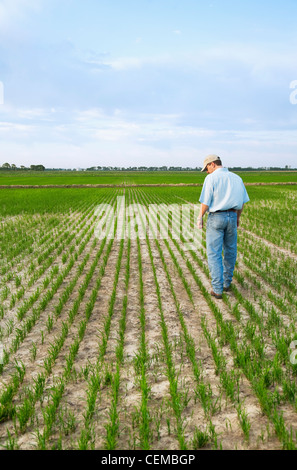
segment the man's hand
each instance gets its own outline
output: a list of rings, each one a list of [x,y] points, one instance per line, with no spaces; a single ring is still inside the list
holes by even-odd
[[[200,209],[197,223],[198,229],[202,229],[203,227],[203,217],[206,212],[207,211],[209,207],[206,205],[202,203]]]
[[[239,227],[240,223],[240,217],[243,210],[244,204],[243,204],[242,208],[239,210],[237,210],[237,227]]]

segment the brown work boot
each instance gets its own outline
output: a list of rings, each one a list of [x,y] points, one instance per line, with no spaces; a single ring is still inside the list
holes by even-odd
[[[215,297],[217,299],[222,299],[222,294],[219,294],[215,293],[213,290],[210,292],[211,296]]]
[[[226,292],[230,291],[231,289],[231,285],[227,286],[229,287],[225,287],[222,289]]]

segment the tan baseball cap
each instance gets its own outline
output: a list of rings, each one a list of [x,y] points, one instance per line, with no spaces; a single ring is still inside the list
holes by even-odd
[[[206,171],[206,168],[208,164],[215,161],[220,160],[220,157],[218,155],[212,154],[214,155],[209,155],[205,158],[203,163],[203,167],[201,171],[203,172]]]

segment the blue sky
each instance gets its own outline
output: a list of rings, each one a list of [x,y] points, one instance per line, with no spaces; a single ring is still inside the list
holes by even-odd
[[[290,99],[290,84],[297,79],[297,0],[249,0],[59,0],[0,0],[0,80],[3,90],[3,102],[0,106],[0,165],[6,162],[18,165],[43,164],[47,167],[72,168],[94,166],[200,166],[206,154],[215,153],[220,155],[225,166],[297,166],[297,106]]]

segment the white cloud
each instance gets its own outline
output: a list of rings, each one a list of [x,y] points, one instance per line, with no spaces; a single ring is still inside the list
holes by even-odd
[[[125,70],[130,69],[141,68],[148,60],[149,59],[145,59],[136,57],[120,57],[115,59],[114,59],[104,62],[106,63],[104,64],[109,66],[115,70]]]
[[[23,124],[22,123],[4,122],[0,122],[0,133],[2,136],[3,141],[6,138],[12,137],[16,139],[18,139],[26,137],[31,136],[33,132],[35,132],[37,128],[35,126]]]
[[[227,130],[223,131],[173,127],[161,130],[156,134],[156,128],[141,126],[137,128],[123,123],[118,127],[111,127],[107,124],[105,128],[91,129],[85,128],[86,133],[83,137],[81,129],[74,127],[69,134],[68,125],[59,129],[46,131],[41,139],[37,140],[31,139],[25,140],[16,139],[16,129],[11,126],[11,130],[14,138],[2,133],[0,128],[2,153],[5,157],[5,161],[18,165],[43,164],[47,167],[64,168],[86,167],[98,165],[105,166],[160,166],[164,165],[173,166],[200,166],[205,156],[210,153],[215,153],[221,156],[225,166],[282,166],[286,164],[296,166],[296,132],[242,132]],[[285,161],[279,162],[279,154],[286,154]],[[18,134],[29,130],[18,128]],[[78,139],[73,138],[72,131],[77,133]]]
[[[118,56],[111,57],[106,54],[96,58],[87,58],[83,61],[88,64],[94,66],[92,71],[102,71],[103,68],[109,68],[115,71],[139,70],[148,67],[163,70],[169,69],[178,71],[197,72],[206,76],[210,74],[215,74],[218,79],[226,77],[231,79],[234,73],[242,76],[247,75],[252,79],[262,84],[269,83],[271,84],[276,83],[279,78],[287,74],[292,74],[291,81],[295,78],[294,74],[296,61],[295,52],[289,51],[277,46],[273,47],[269,45],[223,43],[218,46],[200,46],[182,53],[168,54],[164,54],[125,56]],[[176,35],[181,35],[181,30],[176,30],[172,32]]]
[[[22,110],[14,114],[14,122],[5,121],[0,124],[2,153],[7,161],[18,165],[43,164],[47,167],[85,167],[97,165],[118,166],[162,165],[191,166],[199,166],[204,156],[209,153],[216,153],[221,155],[226,166],[277,166],[279,153],[286,153],[286,164],[295,166],[295,150],[297,143],[296,131],[266,130],[258,131],[248,130],[204,128],[182,123],[183,116],[178,114],[128,114],[118,108],[112,113],[107,113],[99,108],[90,108],[81,111],[77,110],[71,113],[64,110],[56,110],[56,120],[52,122],[39,119],[39,116],[50,114],[50,110]]]
[[[74,114],[74,119],[75,121],[84,122],[89,122],[91,121],[100,119],[105,118],[105,115],[103,110],[99,108],[89,108],[91,109],[81,110],[77,110]]]
[[[36,108],[32,108],[34,109],[17,109],[16,112],[16,116],[17,116],[22,119],[30,120],[34,120],[36,119],[40,120],[51,121],[53,118],[53,114],[55,113],[55,109],[54,108],[50,109]]]
[[[227,71],[232,69],[232,63],[237,66],[241,65],[247,68],[248,71],[259,79],[263,77],[263,71],[270,72],[276,70],[280,73],[285,73],[289,70],[295,70],[296,56],[295,52],[284,49],[277,45],[273,46],[270,44],[261,45],[253,44],[249,45],[238,43],[236,44],[226,43],[216,47],[209,47],[197,50],[196,55],[188,54],[186,61],[188,65],[192,64],[193,67],[209,66],[214,69],[219,65]],[[274,78],[269,74],[270,81]]]
[[[166,55],[157,55],[153,56],[126,56],[110,58],[104,57],[96,59],[85,59],[84,62],[94,66],[94,70],[96,70],[96,65],[100,71],[105,67],[110,68],[116,71],[121,71],[133,69],[140,69],[143,67],[150,66],[154,67],[165,66],[169,64],[173,65],[178,63],[170,55],[164,56]]]

